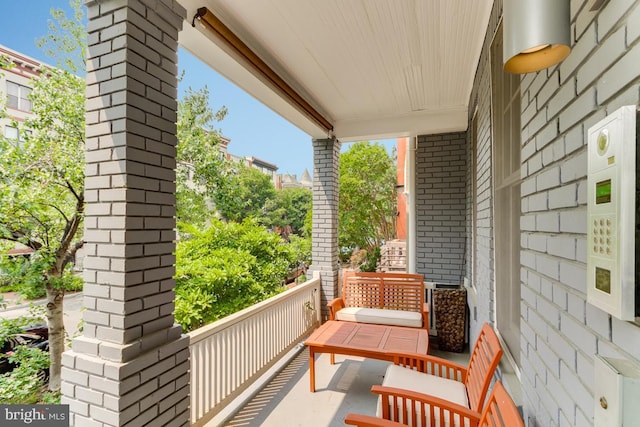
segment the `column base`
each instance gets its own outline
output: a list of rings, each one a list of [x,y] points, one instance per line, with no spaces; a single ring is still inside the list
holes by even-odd
[[[161,426],[189,426],[189,337],[184,335],[175,340],[141,354],[124,363],[107,360],[96,355],[77,352],[72,350],[64,353],[62,361],[62,398],[61,403],[70,405],[70,426],[87,427],[154,425]]]

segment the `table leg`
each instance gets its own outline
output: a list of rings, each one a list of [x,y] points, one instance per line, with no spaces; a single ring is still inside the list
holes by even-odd
[[[335,355],[334,353],[330,353],[330,363],[331,365],[335,364]]]
[[[310,380],[310,390],[312,393],[315,392],[315,354],[313,349],[310,345],[309,350],[309,358]]]

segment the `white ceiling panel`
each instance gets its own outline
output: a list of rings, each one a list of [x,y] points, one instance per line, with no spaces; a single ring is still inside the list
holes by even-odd
[[[282,78],[334,125],[334,134],[343,141],[379,136],[401,136],[462,130],[466,128],[467,105],[492,4],[492,0],[178,0],[189,12],[189,21],[198,7],[207,7]],[[187,23],[179,39],[183,46],[231,80],[314,137],[326,136],[326,131],[319,129],[267,87],[261,80],[225,54],[224,50],[210,45],[218,43]]]

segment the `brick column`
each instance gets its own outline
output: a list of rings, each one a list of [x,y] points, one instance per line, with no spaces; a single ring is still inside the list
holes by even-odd
[[[323,321],[328,318],[327,302],[336,297],[338,290],[338,211],[339,189],[338,181],[339,175],[339,158],[341,144],[336,138],[313,140],[314,154],[313,195],[312,255],[312,264],[309,270],[320,273],[322,284],[321,304]]]
[[[70,404],[71,425],[78,426],[187,426],[189,421],[189,360],[188,339],[174,323],[175,177],[177,98],[177,39],[186,11],[174,1],[156,0],[87,0],[88,30],[86,160],[85,198],[86,202],[84,280],[85,325],[82,337],[74,339],[72,349],[63,355],[62,403]]]
[[[444,283],[461,284],[465,275],[466,215],[466,161],[467,149],[466,132],[419,136],[417,149],[416,192],[416,241],[417,245],[416,262],[416,272],[424,275],[426,280]]]

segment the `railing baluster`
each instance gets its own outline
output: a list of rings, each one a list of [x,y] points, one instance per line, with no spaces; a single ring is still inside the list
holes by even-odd
[[[249,386],[269,367],[316,327],[319,322],[320,296],[320,280],[316,278],[308,281],[267,300],[190,333],[191,381],[191,423],[195,426],[203,425],[220,411],[240,392]],[[315,313],[308,313],[307,301],[314,307]]]

